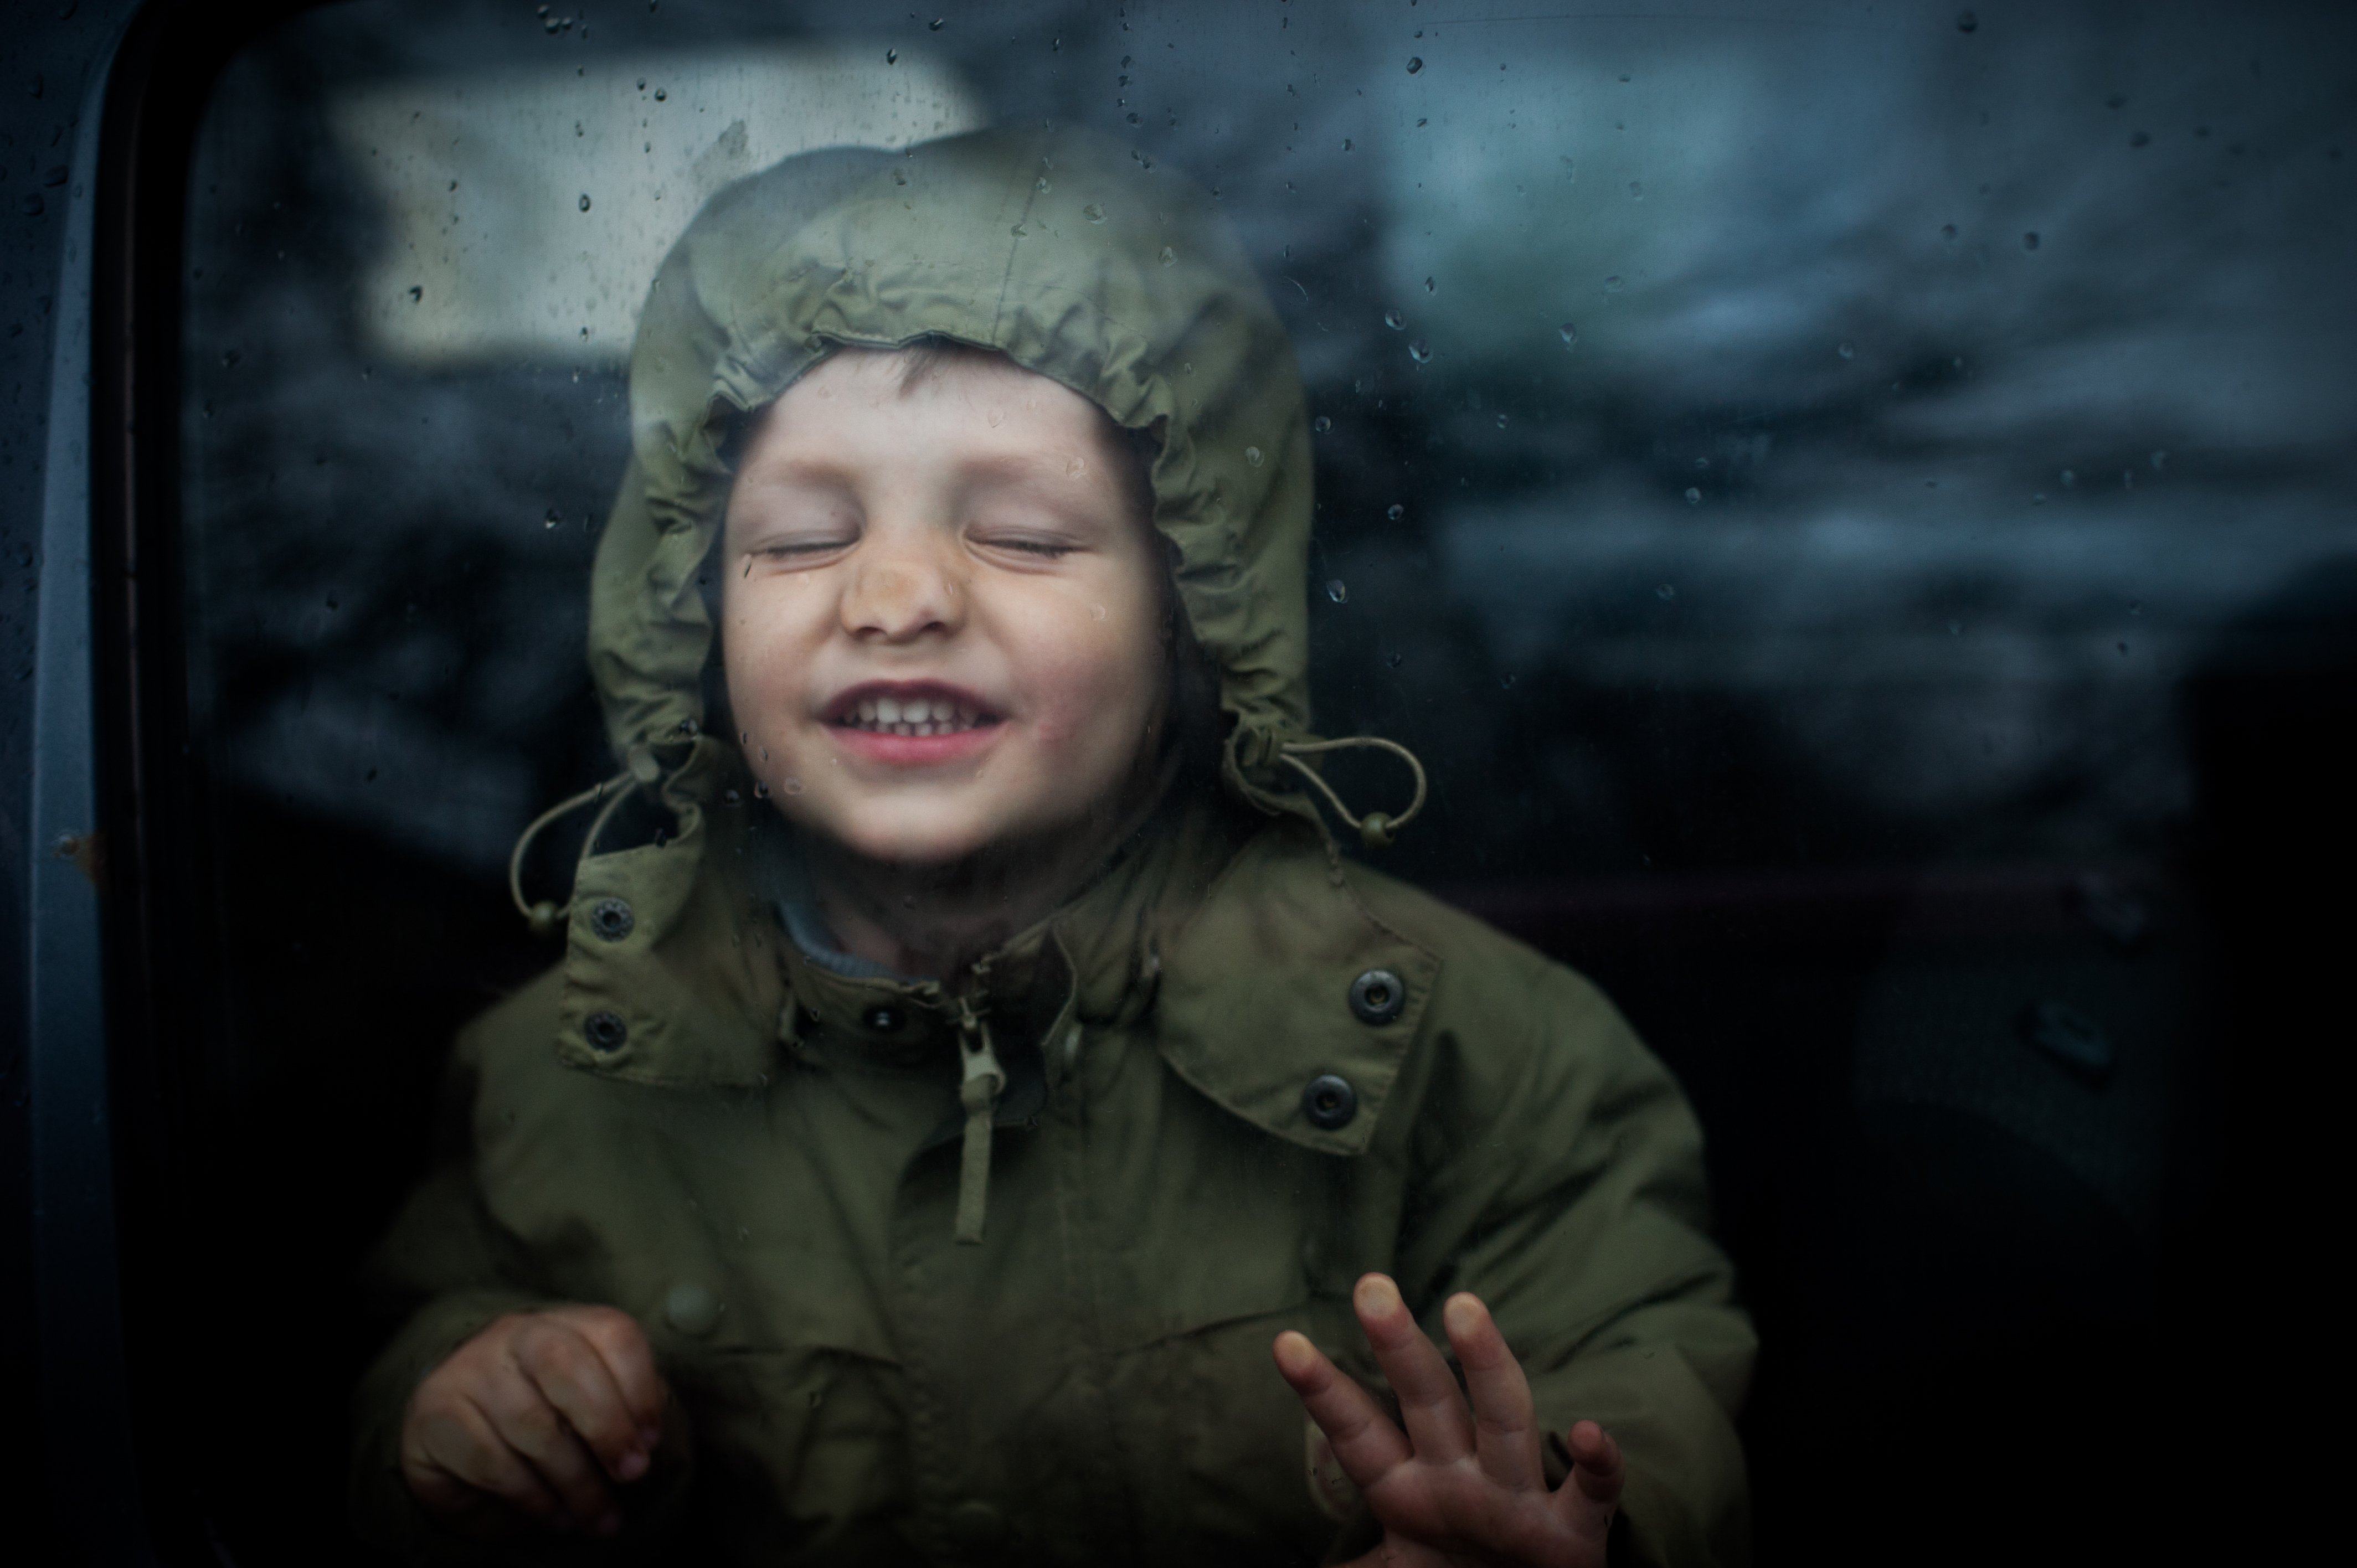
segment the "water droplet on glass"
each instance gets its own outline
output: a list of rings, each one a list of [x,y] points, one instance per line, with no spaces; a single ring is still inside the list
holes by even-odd
[[[1125,117],[1127,123],[1132,125],[1137,125],[1141,124],[1141,116],[1137,112],[1132,111],[1127,113]]]
[[[1082,214],[1085,220],[1092,223],[1103,223],[1105,220],[1105,212],[1100,204],[1091,202],[1082,207]]]
[[[940,31],[944,27],[944,19],[937,17],[929,24],[929,31]]]
[[[422,285],[412,285],[406,292],[408,296],[413,303],[419,302],[422,298]]]
[[[739,791],[732,787],[724,790],[722,798],[724,804],[733,807],[741,804],[742,797]]]
[[[1326,584],[1326,593],[1330,601],[1339,605],[1348,601],[1348,590],[1343,581],[1338,578],[1330,580]]]
[[[1354,150],[1352,139],[1345,138],[1342,144],[1342,150],[1347,153]]]
[[[1411,57],[1406,63],[1406,71],[1410,74],[1419,73],[1423,68],[1424,63],[1419,57]]]
[[[662,102],[667,100],[667,90],[660,87],[655,90],[653,96],[657,102]]]
[[[2022,238],[2022,244],[2025,251],[2034,252],[2040,248],[2040,237],[2037,231],[2027,231]]]
[[[1495,423],[1498,428],[1504,429],[1509,422],[1509,416],[1503,413],[1500,413],[1495,417]]]
[[[1504,690],[1511,690],[1515,683],[1516,676],[1510,672],[1501,674],[1500,678],[1501,688]]]
[[[783,781],[781,786],[783,793],[789,796],[798,796],[804,792],[804,785],[798,777],[789,776]]]
[[[1424,281],[1424,286],[1428,294],[1437,292],[1435,278],[1429,275]]]
[[[1395,521],[1404,518],[1405,509],[1403,504],[1394,503],[1387,509],[1386,515],[1389,520]]]
[[[2157,472],[2164,471],[2169,454],[2165,449],[2153,451],[2149,459],[2152,468]]]
[[[590,196],[586,193],[579,195],[577,206],[580,211],[586,212],[591,209],[592,202]]]
[[[1959,233],[1955,225],[1950,223],[1942,225],[1940,233],[1943,241],[1953,242]]]
[[[1961,620],[1951,619],[1947,624],[1947,629],[1952,637],[1960,637],[1964,628]]]
[[[1394,330],[1402,330],[1405,327],[1405,317],[1403,312],[1395,307],[1385,311],[1383,317],[1383,321],[1386,327]]]
[[[1313,429],[1316,433],[1322,434],[1329,432],[1332,427],[1332,422],[1329,416],[1319,415],[1313,421]]]
[[[1177,259],[1174,251],[1171,247],[1164,246],[1159,252],[1159,260],[1161,264],[1167,267],[1174,264]]]
[[[2061,471],[2060,479],[2065,489],[2074,488],[2076,478],[2074,470],[2066,468]]]
[[[232,369],[240,363],[242,356],[241,351],[234,349],[224,350],[221,357],[221,362],[225,369]]]
[[[552,505],[546,510],[544,517],[544,529],[554,530],[563,522],[563,514],[558,507]]]
[[[1428,361],[1432,356],[1430,348],[1426,340],[1420,338],[1409,341],[1408,349],[1412,360],[1419,364]]]
[[[1970,34],[1976,30],[1978,24],[1976,15],[1969,9],[1959,13],[1956,18],[1955,25],[1960,33]]]
[[[1623,287],[1623,280],[1617,274],[1607,277],[1604,281],[1604,288],[1606,293],[1617,293],[1621,291]]]
[[[1686,502],[1690,505],[1698,505],[1702,499],[1702,493],[1698,488],[1689,487],[1684,492]]]
[[[1255,446],[1247,446],[1244,454],[1249,466],[1255,467],[1259,467],[1264,459],[1262,450]]]
[[[647,82],[645,78],[641,77],[636,80],[636,86],[637,90],[642,91],[646,90]]]
[[[1839,357],[1845,360],[1854,359],[1856,350],[1853,344],[1847,341],[1843,341],[1837,345],[1837,353]]]
[[[898,56],[897,48],[888,48],[885,59],[888,64],[897,63]]]
[[[1386,662],[1387,668],[1397,669],[1401,664],[1405,656],[1401,653],[1395,651],[1387,656]]]
[[[765,800],[770,798],[770,788],[765,781],[756,780],[754,787],[754,793],[756,798]]]
[[[1092,604],[1091,608],[1092,615],[1093,619],[1102,622],[1108,618],[1109,612],[1106,606],[1100,604]]]
[[[1676,596],[1675,588],[1673,584],[1663,583],[1657,586],[1654,591],[1657,598],[1664,602],[1673,601]]]
[[[2147,131],[2138,130],[2130,134],[2129,143],[2132,148],[2141,148],[2149,145],[2151,137]]]
[[[1629,190],[1631,197],[1636,199],[1642,200],[1642,192],[1641,182],[1631,180],[1629,185]]]
[[[1575,324],[1568,322],[1560,324],[1557,329],[1559,338],[1566,349],[1574,347],[1578,340],[1578,333]]]
[[[1051,189],[1051,185],[1046,177],[1042,176],[1035,179],[1035,191],[1041,193],[1049,193]]]

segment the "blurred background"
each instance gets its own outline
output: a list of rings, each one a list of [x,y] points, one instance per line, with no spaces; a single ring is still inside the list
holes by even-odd
[[[1761,4],[1711,16],[1635,3],[1601,14],[1435,0],[995,4],[904,13],[850,4],[351,0],[264,33],[221,80],[193,155],[185,302],[188,680],[221,942],[203,1117],[225,1365],[259,1350],[252,1296],[334,1305],[350,1266],[417,1168],[425,1104],[452,1029],[555,957],[526,934],[502,887],[507,849],[537,810],[609,771],[583,659],[587,568],[627,451],[626,350],[653,266],[713,189],[804,148],[894,146],[1025,117],[1092,124],[1216,191],[1294,334],[1318,426],[1314,669],[1319,728],[1400,739],[1432,768],[1434,803],[1383,864],[1589,972],[1682,1076],[1706,1121],[1720,1220],[1767,1347],[1747,1423],[1762,1562],[2158,1554],[2248,1541],[2274,1512],[2185,1504],[2216,1431],[2274,1434],[2273,1400],[2346,1376],[2320,1288],[2328,1072],[2354,861],[2345,784],[2357,704],[2356,18],[2329,5]],[[284,1422],[318,1432],[310,1510],[227,1456],[189,1468],[238,1563],[336,1559],[342,1380],[364,1348],[322,1326],[300,1347],[312,1373],[246,1385],[220,1450]],[[2266,1442],[2271,1487],[2321,1477],[2322,1456]],[[574,846],[553,844],[528,874],[553,893]],[[1372,762],[1344,791],[1372,800],[1401,786]]]

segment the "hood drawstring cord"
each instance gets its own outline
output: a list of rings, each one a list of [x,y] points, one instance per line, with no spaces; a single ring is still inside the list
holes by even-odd
[[[1342,820],[1357,832],[1367,847],[1377,850],[1393,844],[1397,833],[1421,811],[1427,795],[1426,774],[1419,760],[1405,746],[1380,736],[1356,736],[1312,742],[1287,742],[1279,747],[1279,760],[1292,767],[1320,792]],[[1405,760],[1415,776],[1415,790],[1410,805],[1395,818],[1372,811],[1361,817],[1354,816],[1329,785],[1299,757],[1340,749],[1363,747],[1387,750]]]
[[[954,1233],[956,1243],[979,1244],[983,1239],[990,1170],[995,1112],[1006,1079],[995,1053],[989,1026],[968,997],[958,999],[959,1046],[963,1072],[958,1098],[966,1113]]]
[[[635,772],[627,771],[562,801],[541,814],[522,831],[511,853],[509,867],[509,886],[514,905],[525,918],[535,935],[554,935],[570,915],[571,900],[560,906],[547,900],[527,902],[522,887],[521,875],[523,858],[536,836],[557,820],[613,792],[610,799],[594,820],[584,846],[585,856],[629,792],[627,787],[638,781]]]

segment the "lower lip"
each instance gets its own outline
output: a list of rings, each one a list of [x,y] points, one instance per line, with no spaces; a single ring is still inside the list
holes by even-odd
[[[856,757],[893,767],[914,768],[956,762],[970,758],[993,745],[1006,726],[1003,721],[943,735],[903,736],[845,725],[828,725],[828,733],[839,746]]]

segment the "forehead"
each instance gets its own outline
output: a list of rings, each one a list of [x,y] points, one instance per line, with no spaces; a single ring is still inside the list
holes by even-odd
[[[1000,354],[963,346],[929,344],[890,350],[845,349],[812,369],[756,417],[744,451],[743,467],[748,470],[780,460],[906,453],[905,441],[923,441],[931,456],[946,446],[979,457],[996,458],[1055,453],[1103,456],[1127,449],[1119,428],[1096,403],[1046,376],[1024,369]]]

